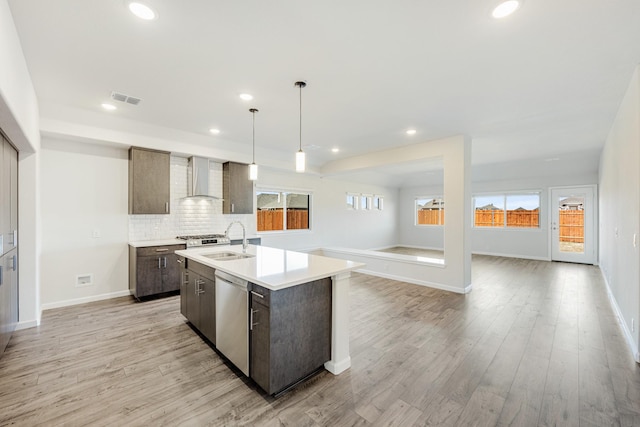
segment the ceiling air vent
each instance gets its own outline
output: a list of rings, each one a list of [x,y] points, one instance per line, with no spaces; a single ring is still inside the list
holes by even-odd
[[[113,91],[111,94],[111,98],[114,100],[127,103],[133,105],[138,105],[141,101],[141,99]]]

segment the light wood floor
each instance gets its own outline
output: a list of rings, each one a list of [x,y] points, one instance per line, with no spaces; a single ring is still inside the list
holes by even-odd
[[[633,362],[607,298],[598,268],[590,266],[475,256],[473,263],[473,291],[465,296],[358,274],[351,281],[351,344],[352,368],[337,377],[325,372],[276,400],[264,395],[248,380],[239,376],[191,330],[179,313],[178,296],[137,304],[129,297],[44,312],[41,327],[16,332],[0,362],[0,425],[197,425],[336,426],[369,425],[401,426],[424,425],[454,426],[477,425],[549,426],[553,425],[594,426],[640,426],[640,368]]]

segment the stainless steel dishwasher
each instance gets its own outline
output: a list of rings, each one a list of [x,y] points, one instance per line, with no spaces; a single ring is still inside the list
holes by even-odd
[[[216,322],[216,348],[246,375],[249,376],[249,345],[248,322],[248,298],[247,281],[216,269],[215,296]]]

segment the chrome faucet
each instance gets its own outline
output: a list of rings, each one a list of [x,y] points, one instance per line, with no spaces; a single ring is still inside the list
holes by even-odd
[[[243,249],[243,253],[246,252],[248,245],[246,237],[246,230],[244,224],[239,221],[234,221],[230,223],[225,232],[225,237],[229,238],[229,231],[231,227],[235,224],[239,224],[242,228],[243,237],[242,244]]]

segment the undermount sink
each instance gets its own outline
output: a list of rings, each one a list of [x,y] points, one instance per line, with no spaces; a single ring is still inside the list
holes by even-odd
[[[202,256],[218,261],[236,260],[240,259],[251,258],[255,255],[247,254],[242,254],[234,252],[217,252],[215,253],[207,254],[203,254]]]

